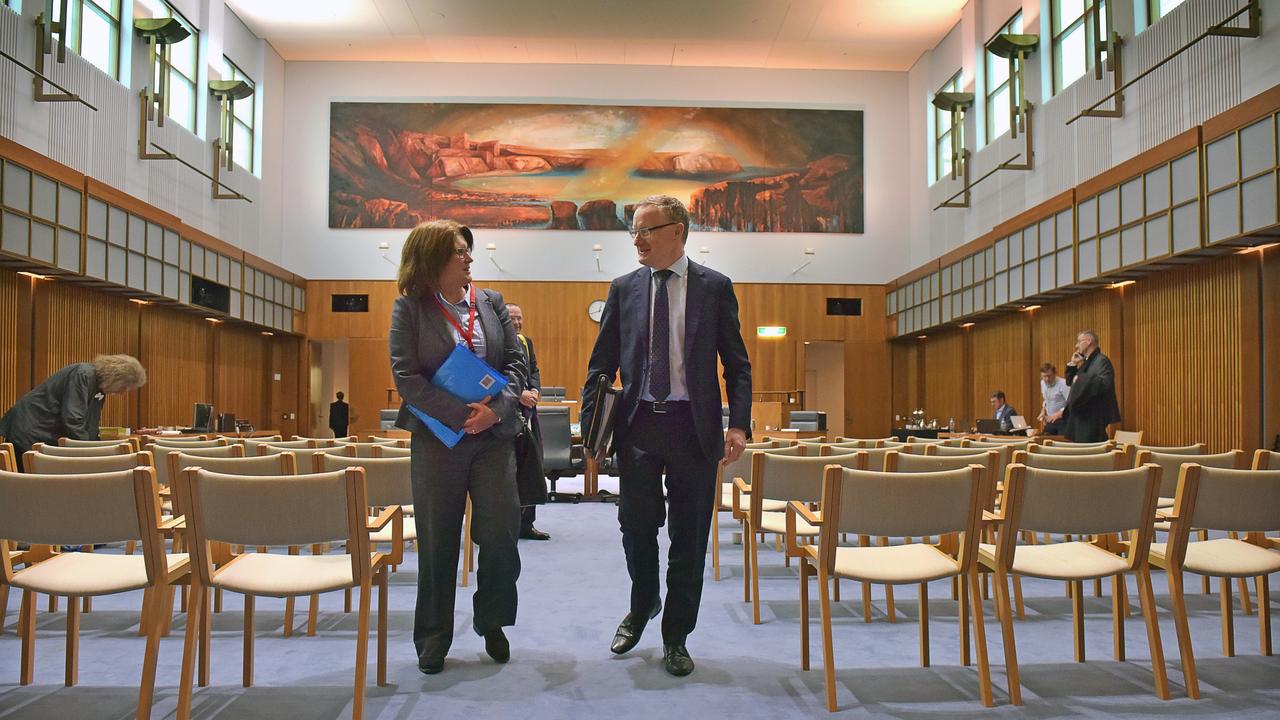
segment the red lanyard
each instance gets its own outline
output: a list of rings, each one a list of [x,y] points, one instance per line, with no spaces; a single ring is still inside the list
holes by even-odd
[[[446,319],[464,340],[470,349],[474,352],[473,340],[476,315],[475,305],[476,307],[474,284],[469,286],[470,291],[469,300],[469,318],[467,328],[464,330],[453,312],[445,307],[441,301],[439,293],[435,293],[433,296],[439,309]]]

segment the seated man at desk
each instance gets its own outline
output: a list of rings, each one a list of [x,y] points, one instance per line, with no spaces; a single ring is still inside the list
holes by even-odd
[[[998,390],[991,394],[990,400],[993,411],[993,418],[998,421],[1001,432],[1009,432],[1013,430],[1013,417],[1018,414],[1016,410],[1006,402],[1006,397],[1004,391]]]

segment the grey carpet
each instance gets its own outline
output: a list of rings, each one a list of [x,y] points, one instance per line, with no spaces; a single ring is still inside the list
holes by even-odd
[[[443,674],[427,678],[416,670],[411,634],[416,569],[412,558],[391,580],[388,687],[373,686],[375,647],[371,633],[366,717],[387,719],[476,717],[505,718],[758,718],[826,717],[815,586],[813,590],[813,670],[799,670],[797,579],[770,544],[761,554],[762,625],[752,625],[750,605],[742,602],[741,552],[722,521],[723,580],[707,580],[698,629],[688,643],[698,669],[686,679],[665,675],[656,620],[633,653],[615,658],[606,649],[626,607],[628,584],[613,504],[549,505],[539,511],[538,527],[553,534],[551,542],[521,542],[520,623],[509,630],[513,660],[500,667],[484,656],[482,641],[470,631],[470,588],[459,588],[456,639]],[[920,668],[914,589],[898,588],[898,623],[887,623],[882,591],[877,589],[875,622],[863,624],[856,586],[846,583],[835,623],[838,717],[1248,717],[1280,716],[1280,657],[1259,657],[1257,617],[1236,614],[1237,658],[1221,656],[1217,595],[1200,595],[1198,578],[1187,584],[1203,699],[1186,699],[1164,577],[1156,574],[1155,585],[1173,700],[1155,698],[1145,631],[1132,589],[1133,613],[1125,625],[1127,662],[1113,662],[1109,596],[1086,598],[1087,664],[1072,662],[1070,604],[1060,583],[1025,581],[1028,618],[1015,624],[1025,706],[1008,705],[999,631],[991,601],[986,604],[987,634],[998,707],[983,709],[978,699],[976,668],[960,666],[955,609],[946,582],[930,586],[932,668]],[[341,613],[341,592],[323,597],[319,636],[281,638],[283,601],[257,601],[255,687],[240,687],[241,599],[228,594],[224,612],[214,617],[211,686],[195,692],[194,718],[281,718],[322,719],[350,717],[355,616]],[[137,629],[140,592],[99,599],[83,620],[78,687],[62,687],[65,613],[49,615],[42,600],[38,616],[36,685],[17,686],[19,644],[13,630],[18,601],[12,592],[0,642],[0,718],[132,718],[143,648]],[[184,616],[178,615],[174,634],[162,643],[153,718],[174,716]]]

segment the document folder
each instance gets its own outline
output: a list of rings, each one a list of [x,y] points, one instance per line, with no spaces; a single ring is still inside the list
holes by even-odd
[[[594,400],[594,410],[588,427],[584,429],[583,440],[590,455],[598,459],[606,457],[611,451],[610,447],[620,391],[612,387],[610,378],[601,374],[589,390]]]
[[[446,391],[464,403],[481,402],[486,396],[495,397],[508,385],[507,379],[463,345],[459,343],[431,378],[432,384]],[[462,430],[456,431],[418,408],[406,403],[406,407],[448,448],[454,448],[465,434]]]

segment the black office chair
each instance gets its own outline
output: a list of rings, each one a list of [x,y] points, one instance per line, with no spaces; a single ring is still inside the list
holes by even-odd
[[[540,397],[542,402],[563,402],[566,398],[566,388],[554,386],[543,386],[540,391]]]
[[[726,404],[722,404],[722,430],[729,430],[730,411],[730,407]]]
[[[827,428],[826,413],[821,411],[791,411],[789,414],[789,428],[800,430],[815,431],[825,431]]]
[[[556,488],[557,480],[564,477],[572,477],[583,472],[584,466],[582,446],[572,444],[568,407],[543,406],[538,409],[538,419],[541,432],[543,455],[543,469],[549,483],[548,502],[571,502],[576,503],[582,500],[582,493],[559,493]]]

